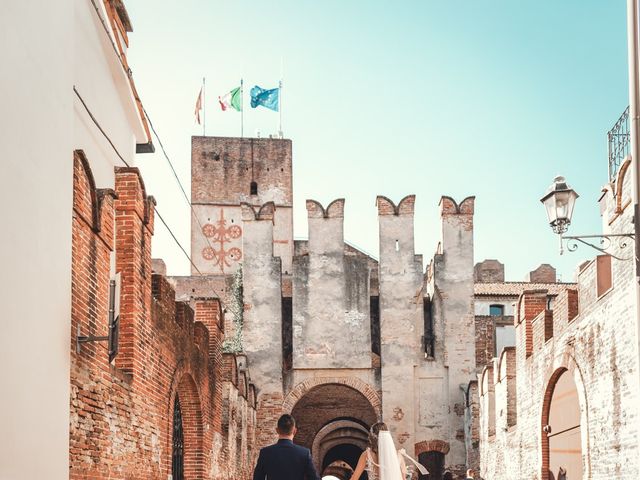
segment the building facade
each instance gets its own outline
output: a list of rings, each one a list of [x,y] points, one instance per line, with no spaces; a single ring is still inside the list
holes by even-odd
[[[98,188],[114,189],[115,168],[134,163],[136,151],[149,150],[151,139],[139,106],[135,86],[120,62],[119,55],[126,60],[126,46],[131,25],[121,0],[62,0],[54,2],[13,2],[0,17],[0,29],[3,33],[2,62],[11,73],[3,76],[2,91],[3,119],[0,145],[3,173],[0,177],[0,203],[4,238],[0,256],[3,266],[0,276],[0,296],[5,307],[0,338],[0,360],[5,367],[0,374],[4,394],[0,416],[5,440],[0,451],[0,477],[15,479],[51,478],[64,479],[69,477],[69,411],[71,359],[69,353],[72,306],[72,244],[74,151],[83,151],[90,164]],[[90,110],[122,157],[118,157],[89,115]],[[24,301],[26,291],[37,292],[37,301]],[[117,56],[112,43],[122,46]]]
[[[607,252],[578,267],[577,285],[565,285],[561,290],[542,284],[526,286],[518,295],[513,314],[515,345],[505,347],[482,369],[476,385],[470,384],[469,389],[479,391],[479,405],[469,404],[468,415],[479,410],[479,423],[473,427],[478,429],[481,478],[538,478],[542,479],[581,478],[635,478],[640,468],[637,440],[639,434],[637,364],[635,284],[634,265],[629,252],[633,247],[623,248],[624,242],[612,242]],[[632,232],[630,161],[627,159],[603,191],[600,202],[604,233],[625,234]]]
[[[272,442],[275,421],[282,412],[292,412],[299,420],[298,442],[310,448],[319,471],[348,472],[344,465],[354,468],[360,453],[366,448],[368,426],[381,419],[388,423],[400,446],[431,468],[435,479],[447,468],[459,474],[465,469],[464,398],[461,388],[476,376],[475,351],[473,252],[473,196],[459,203],[446,196],[440,202],[443,239],[425,275],[422,256],[417,254],[413,236],[415,196],[409,195],[397,203],[383,196],[377,197],[380,249],[377,259],[344,242],[344,199],[338,199],[326,206],[307,199],[308,240],[294,242],[292,218],[292,155],[290,140],[192,137],[192,254],[195,265],[192,277],[171,277],[179,299],[216,290],[228,305],[233,303],[233,277],[240,268],[242,275],[242,325],[227,319],[228,334],[242,340],[236,347],[246,354],[257,390],[258,446]]]

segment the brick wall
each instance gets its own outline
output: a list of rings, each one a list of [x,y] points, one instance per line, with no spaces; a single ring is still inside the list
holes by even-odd
[[[217,298],[198,299],[195,313],[186,302],[175,302],[175,291],[162,275],[152,275],[150,250],[153,230],[153,204],[136,169],[116,169],[115,191],[96,189],[88,161],[80,151],[74,157],[74,210],[72,232],[72,301],[70,431],[70,479],[166,479],[171,472],[174,404],[177,395],[181,406],[184,434],[184,465],[186,478],[203,479],[248,478],[255,453],[252,449],[255,435],[255,388],[249,384],[247,372],[243,372],[244,386],[240,390],[224,366],[219,354],[222,335],[221,309]],[[113,254],[115,257],[115,270],[121,274],[120,319],[120,351],[114,363],[109,362],[106,342],[85,343],[77,353],[75,339],[79,329],[81,335],[106,336],[108,332],[109,284]],[[234,440],[224,436],[222,420],[225,414],[222,401],[224,389],[234,401]]]
[[[192,140],[192,198],[194,203],[203,202],[210,202],[228,204],[238,204],[242,201],[254,204],[261,205],[268,201],[273,201],[279,206],[292,206],[292,158],[291,140],[284,139],[203,137],[195,136]],[[265,189],[278,190],[281,196],[280,201],[273,198],[263,198]],[[258,184],[258,194],[252,199],[250,193],[250,184],[252,180]]]
[[[474,282],[504,282],[505,279],[504,264],[494,259],[488,259],[478,263],[474,267]]]
[[[634,479],[640,468],[637,439],[639,429],[637,369],[638,347],[633,333],[636,329],[633,261],[612,260],[608,271],[599,274],[611,275],[611,288],[598,291],[598,262],[594,261],[582,265],[578,277],[578,287],[568,286],[566,291],[559,293],[551,311],[546,308],[546,293],[542,291],[525,292],[520,299],[516,320],[517,340],[515,359],[515,390],[509,390],[510,380],[507,372],[507,388],[495,384],[495,406],[492,412],[488,399],[489,391],[481,392],[480,424],[486,424],[489,417],[498,417],[496,434],[491,437],[485,429],[481,433],[481,478],[500,478],[547,479],[550,462],[547,433],[542,428],[549,420],[548,412],[556,380],[562,375],[570,375],[577,388],[579,404],[583,478],[605,478]],[[601,201],[605,229],[617,234],[631,231],[631,213],[628,204],[628,178],[619,178],[613,189],[607,189]],[[618,245],[614,245],[611,252],[617,255],[629,255]],[[507,424],[500,428],[500,413],[507,411]],[[515,396],[515,425],[511,421]],[[618,188],[621,181],[626,188]]]

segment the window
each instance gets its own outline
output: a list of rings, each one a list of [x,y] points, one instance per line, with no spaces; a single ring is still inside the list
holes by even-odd
[[[184,440],[181,409],[178,395],[176,394],[174,405],[173,430],[172,437],[173,442],[172,455],[172,478],[175,480],[183,480],[184,476]]]
[[[292,367],[293,344],[292,339],[292,297],[282,297],[281,302],[281,308],[282,320],[281,325],[283,364],[284,371],[289,371]]]
[[[370,296],[370,313],[371,335],[371,349],[374,354],[380,355],[381,350],[380,327],[380,317],[379,296]]]
[[[423,299],[424,330],[423,341],[424,350],[426,358],[434,359],[435,355],[435,338],[432,303],[429,297]]]
[[[257,195],[258,193],[258,187],[257,182],[253,181],[252,181],[250,185],[250,195]]]
[[[504,306],[502,305],[491,305],[489,311],[490,309],[490,316],[503,316],[504,314]]]

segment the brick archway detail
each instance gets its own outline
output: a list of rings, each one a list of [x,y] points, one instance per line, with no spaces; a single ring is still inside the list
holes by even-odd
[[[448,454],[450,450],[450,446],[448,442],[440,440],[430,440],[428,441],[422,441],[415,444],[415,455],[416,457],[423,453],[426,453],[432,451],[440,452],[444,455]]]
[[[541,400],[540,423],[541,446],[539,459],[541,468],[541,478],[547,478],[549,467],[549,440],[544,428],[549,421],[551,402],[556,384],[563,374],[571,375],[576,386],[580,411],[580,420],[582,431],[582,454],[586,459],[583,472],[584,478],[591,478],[591,465],[589,453],[590,448],[589,437],[589,420],[588,416],[589,408],[586,393],[586,388],[583,375],[579,365],[567,347],[565,351],[555,357],[552,365],[548,367],[545,377],[545,386],[544,395]]]
[[[306,380],[294,387],[286,397],[283,403],[283,412],[290,413],[298,401],[307,393],[314,388],[319,386],[333,384],[344,385],[357,391],[363,395],[370,403],[379,418],[382,412],[382,405],[380,397],[377,391],[367,383],[357,378],[350,377],[340,378],[322,378],[311,378]]]
[[[167,474],[171,473],[172,434],[173,430],[174,407],[175,397],[179,397],[181,406],[184,437],[184,470],[185,478],[192,478],[196,480],[204,479],[205,473],[203,446],[203,419],[200,396],[197,386],[188,367],[183,362],[176,370],[172,384],[167,419],[167,433],[166,437],[168,457],[167,462]]]

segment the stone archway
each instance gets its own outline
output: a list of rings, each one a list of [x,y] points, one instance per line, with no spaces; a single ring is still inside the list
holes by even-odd
[[[578,388],[573,373],[564,367],[560,367],[552,374],[545,393],[542,416],[542,478],[548,480],[559,478],[561,473],[565,474],[567,478],[583,478],[581,411]]]
[[[353,474],[353,470],[350,465],[343,461],[336,461],[327,466],[323,471],[321,475],[321,478],[333,477],[342,480],[349,480]]]
[[[421,441],[415,445],[415,452],[417,460],[426,468],[429,473],[427,476],[419,475],[418,479],[442,480],[445,469],[445,456],[449,453],[450,447],[449,443],[441,440]]]
[[[294,406],[304,395],[312,389],[324,385],[344,385],[360,392],[369,402],[376,412],[379,419],[382,413],[382,404],[380,396],[376,390],[371,386],[358,378],[352,377],[344,377],[328,378],[320,377],[318,378],[310,378],[297,385],[285,398],[283,405],[283,411],[286,413],[291,413]]]
[[[330,458],[329,451],[342,445],[351,445],[358,449],[360,453],[366,449],[368,444],[368,429],[360,423],[353,420],[344,419],[334,421],[326,425],[318,431],[315,437],[311,448],[314,464],[326,467]],[[351,461],[351,455],[346,451],[339,457],[354,469],[357,462]]]
[[[290,412],[296,419],[298,433],[295,439],[296,443],[311,449],[316,467],[320,473],[335,461],[342,461],[354,469],[360,454],[367,446],[368,428],[378,420],[378,411],[364,393],[345,382],[336,383],[320,382],[307,389],[308,384],[296,392],[304,392],[290,408]],[[289,410],[286,406],[285,411]]]

